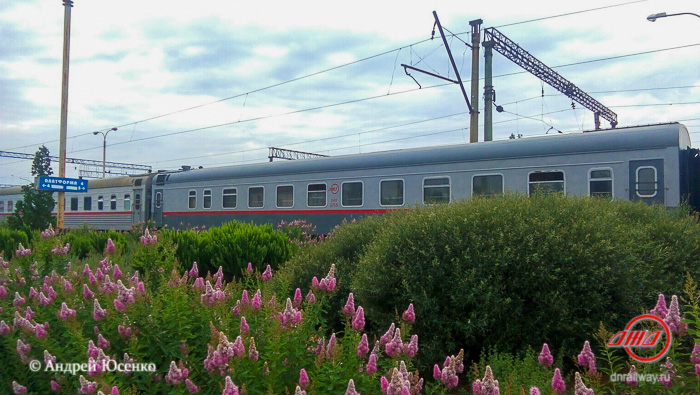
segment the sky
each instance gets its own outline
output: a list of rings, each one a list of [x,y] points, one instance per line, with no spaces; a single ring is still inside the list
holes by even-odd
[[[436,10],[466,89],[470,93],[471,59],[469,21],[483,19],[482,28],[494,27],[618,115],[619,127],[678,121],[688,126],[694,147],[700,147],[700,19],[689,15],[669,17],[650,22],[645,17],[655,13],[700,12],[700,2],[688,0],[501,1],[497,2],[436,1],[267,2],[152,0],[135,3],[75,0],[71,15],[67,157],[102,161],[103,136],[91,133],[118,127],[107,135],[106,161],[148,165],[154,170],[173,170],[185,165],[215,167],[268,161],[268,146],[333,156],[469,142],[469,114],[459,86],[421,73],[404,74],[403,63],[452,79],[456,78],[438,31],[431,41]],[[64,9],[59,0],[25,0],[0,3],[0,146],[0,151],[34,154],[43,143],[57,157],[59,146]],[[595,128],[592,113],[495,52],[493,70],[496,101],[505,111],[493,115],[493,139],[502,140],[513,134],[527,138],[560,132],[575,133]],[[22,185],[31,180],[31,161],[0,156],[0,185]],[[479,86],[479,141],[483,141],[483,79]],[[68,163],[66,177],[79,177],[80,166]],[[484,68],[483,49],[480,54],[480,78]]]

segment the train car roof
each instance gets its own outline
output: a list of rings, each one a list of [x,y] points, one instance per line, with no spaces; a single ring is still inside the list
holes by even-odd
[[[414,166],[460,162],[537,157],[553,155],[573,155],[585,153],[654,149],[672,147],[677,147],[682,150],[690,148],[690,138],[686,127],[679,123],[662,124],[601,130],[581,133],[560,134],[548,136],[454,145],[407,149],[301,160],[259,163],[255,164],[188,170],[169,174],[166,183],[181,183],[207,180],[230,179],[276,175],[327,172],[346,170],[364,170],[387,167]]]

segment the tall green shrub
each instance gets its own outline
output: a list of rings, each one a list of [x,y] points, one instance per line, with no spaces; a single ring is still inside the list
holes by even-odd
[[[29,241],[26,233],[22,231],[0,228],[0,253],[6,260],[10,260],[18,246],[21,242],[25,247],[29,247]]]

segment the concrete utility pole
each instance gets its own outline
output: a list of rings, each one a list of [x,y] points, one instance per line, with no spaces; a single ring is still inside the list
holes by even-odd
[[[478,138],[479,92],[479,49],[481,30],[481,25],[483,21],[480,18],[469,22],[471,27],[472,49],[471,92],[471,102],[473,110],[470,115],[470,143],[478,142]]]
[[[59,177],[65,177],[66,163],[67,118],[68,108],[68,92],[69,70],[70,44],[70,33],[72,0],[63,0],[64,10],[64,32],[63,55],[62,82],[61,114],[59,148]],[[62,230],[64,226],[65,196],[65,192],[58,192],[58,209],[57,228]]]
[[[485,66],[485,78],[484,95],[485,103],[484,126],[484,141],[492,141],[492,136],[493,104],[495,94],[494,93],[492,77],[492,69],[493,51],[494,41],[484,41],[483,46],[484,46]]]

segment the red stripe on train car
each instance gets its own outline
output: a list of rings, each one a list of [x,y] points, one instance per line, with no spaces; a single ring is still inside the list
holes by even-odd
[[[164,212],[163,215],[219,215],[252,214],[273,214],[277,215],[282,214],[351,214],[382,214],[394,209],[333,209],[329,210],[242,210],[220,211],[188,211]]]
[[[76,215],[125,215],[129,215],[133,213],[129,211],[98,211],[96,212],[90,211],[88,212],[67,212],[64,214],[69,216]],[[55,213],[51,213],[55,215],[57,214]]]

